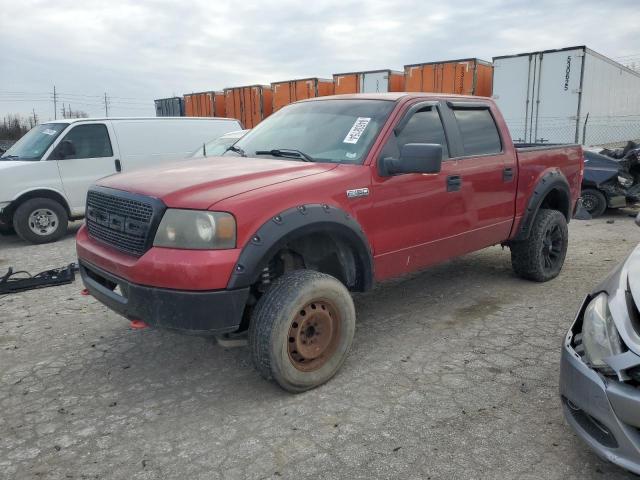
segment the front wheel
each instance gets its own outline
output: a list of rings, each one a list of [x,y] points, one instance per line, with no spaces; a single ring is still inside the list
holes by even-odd
[[[353,340],[355,329],[355,309],[352,298],[345,286],[332,276],[309,270],[296,270],[278,278],[259,301],[253,314],[249,330],[249,343],[254,365],[264,378],[272,379],[284,389],[294,393],[306,391],[324,383],[334,376],[345,360]]]
[[[13,221],[13,225],[18,235],[24,240],[32,243],[39,244],[51,242],[58,240],[67,232],[68,224],[68,216],[64,207],[54,200],[47,198],[35,198],[26,201],[17,208],[14,214]]]
[[[550,280],[558,276],[564,263],[568,246],[568,229],[565,216],[561,212],[554,210],[542,209],[538,211],[531,228],[530,235],[526,240],[515,242],[510,245],[512,265],[514,272],[519,276],[526,279],[542,282]]]
[[[607,200],[603,193],[597,190],[593,189],[584,189],[581,193],[582,203],[583,207],[590,213],[593,219],[600,216],[606,211],[607,205]]]

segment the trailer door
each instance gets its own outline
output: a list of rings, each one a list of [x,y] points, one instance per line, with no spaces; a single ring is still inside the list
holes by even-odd
[[[521,143],[529,141],[529,131],[531,112],[531,92],[535,69],[536,55],[523,55],[519,56],[494,59],[493,96],[502,113],[507,124],[514,142]]]
[[[360,75],[360,93],[385,93],[389,91],[389,72],[387,71],[380,72],[364,73]]]
[[[536,143],[572,143],[577,142],[577,118],[579,105],[582,63],[584,59],[584,51],[580,49],[542,53],[538,55],[535,95],[535,103],[533,129],[529,141]]]

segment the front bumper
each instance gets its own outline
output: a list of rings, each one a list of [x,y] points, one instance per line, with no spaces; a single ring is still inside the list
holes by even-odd
[[[126,318],[140,320],[154,327],[164,328],[197,335],[211,335],[236,331],[240,325],[249,292],[248,288],[233,290],[195,291],[185,291],[139,285],[113,275],[98,267],[84,260],[79,260],[79,268],[85,286],[91,295],[108,307]]]
[[[640,475],[640,389],[608,377],[602,376],[585,364],[580,356],[572,347],[575,324],[567,335],[563,346],[561,360],[560,391],[564,416],[571,427],[584,442],[601,457],[626,469]],[[580,320],[586,304],[586,300],[578,316]]]

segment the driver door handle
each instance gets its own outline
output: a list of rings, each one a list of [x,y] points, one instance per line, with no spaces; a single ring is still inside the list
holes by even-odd
[[[449,192],[458,191],[461,189],[462,179],[460,175],[451,175],[447,177],[447,191]]]
[[[114,159],[115,167],[116,172],[120,173],[122,170],[121,163],[119,159]]]

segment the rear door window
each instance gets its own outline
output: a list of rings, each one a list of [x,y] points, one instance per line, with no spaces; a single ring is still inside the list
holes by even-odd
[[[491,154],[497,154],[502,152],[502,144],[497,127],[489,109],[479,108],[481,109],[454,109],[453,112],[456,119],[462,140],[464,151],[464,156],[484,155]]]
[[[100,158],[113,156],[113,152],[106,125],[102,124],[88,124],[84,125],[79,125],[75,127],[64,137],[62,141],[70,141],[74,148],[75,154],[65,156],[65,159]]]

